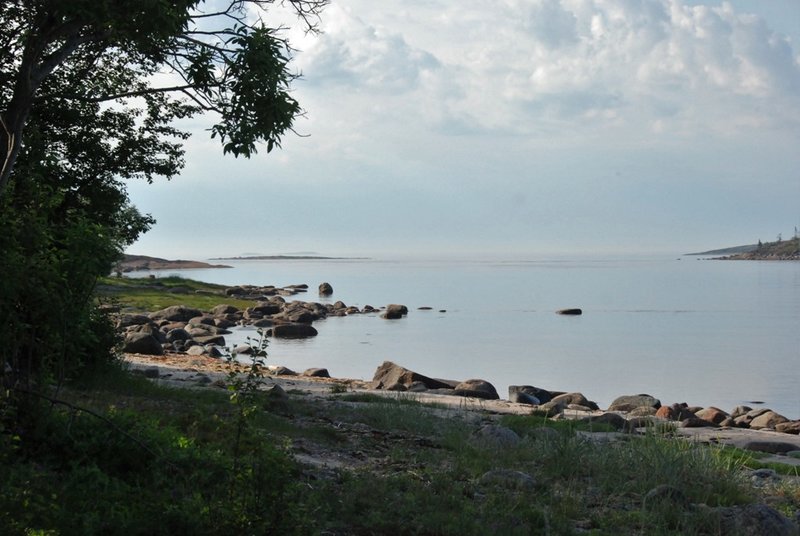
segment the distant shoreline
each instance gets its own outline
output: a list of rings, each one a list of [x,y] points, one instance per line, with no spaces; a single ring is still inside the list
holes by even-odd
[[[371,260],[371,257],[340,257],[318,256],[296,255],[259,255],[257,256],[246,256],[220,257],[209,259],[216,261],[249,260]]]

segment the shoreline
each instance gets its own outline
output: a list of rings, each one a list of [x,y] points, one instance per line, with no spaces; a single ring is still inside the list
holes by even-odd
[[[593,409],[571,404],[547,417],[555,419],[581,419],[615,426],[619,433],[644,433],[650,428],[659,424],[675,426],[673,433],[678,437],[709,444],[724,445],[767,453],[766,461],[800,467],[800,435],[779,432],[772,429],[755,429],[693,423],[685,427],[672,420],[651,416],[639,416],[635,410],[628,411]],[[502,399],[493,400],[435,392],[393,391],[373,388],[368,381],[357,379],[274,374],[283,367],[269,366],[263,380],[263,388],[269,390],[276,386],[285,392],[298,393],[323,401],[348,393],[358,393],[391,398],[409,398],[424,404],[431,404],[448,410],[495,415],[541,415],[543,405],[534,405]],[[160,356],[125,353],[122,358],[132,371],[164,384],[182,388],[224,388],[231,368],[227,362],[218,358],[173,353]],[[243,374],[247,367],[239,363],[236,369]]]

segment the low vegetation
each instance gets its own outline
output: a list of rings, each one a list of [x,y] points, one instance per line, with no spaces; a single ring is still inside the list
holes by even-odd
[[[483,534],[718,534],[721,526],[713,508],[757,501],[763,491],[751,486],[745,476],[754,458],[748,453],[669,439],[656,432],[640,437],[625,435],[606,443],[597,428],[535,416],[497,416],[421,404],[407,398],[395,399],[334,389],[324,398],[298,393],[282,398],[250,389],[258,375],[240,381],[232,391],[213,386],[190,390],[158,386],[118,365],[69,385],[58,394],[59,403],[37,396],[36,422],[15,423],[13,415],[3,415],[0,439],[0,459],[4,474],[0,484],[0,534]],[[770,492],[772,506],[790,515],[800,507],[800,487],[785,486]],[[514,430],[521,439],[511,443],[477,431],[488,425]],[[649,501],[647,492],[665,485],[675,492]],[[22,436],[14,432],[14,425],[27,428]]]
[[[224,296],[225,286],[202,282],[177,276],[158,278],[104,277],[99,280],[95,293],[101,302],[112,302],[127,310],[142,312],[151,312],[170,306],[179,304],[202,310],[209,310],[222,302],[242,308],[252,306],[254,302]]]

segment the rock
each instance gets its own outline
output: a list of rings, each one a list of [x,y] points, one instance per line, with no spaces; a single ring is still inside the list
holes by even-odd
[[[196,342],[203,345],[210,345],[225,346],[225,338],[221,335],[208,335],[206,336],[197,336],[193,337]]]
[[[151,355],[163,355],[164,351],[159,341],[153,335],[149,333],[134,332],[126,334],[123,348],[124,352]]]
[[[751,420],[762,415],[772,410],[765,408],[755,408],[747,413],[746,416]]]
[[[644,406],[658,409],[661,405],[659,400],[647,394],[641,394],[637,395],[633,395],[621,396],[615,399],[608,408],[608,411],[616,411],[629,412],[636,408]]]
[[[388,304],[385,311],[381,316],[381,318],[388,319],[399,319],[408,314],[408,308],[404,305],[392,304]]]
[[[300,375],[307,377],[330,378],[330,374],[326,368],[310,368],[306,370]]]
[[[157,367],[148,367],[144,369],[143,374],[146,378],[155,379],[159,378],[160,374],[159,368]]]
[[[731,418],[735,419],[740,416],[745,415],[754,409],[748,406],[741,405],[736,407],[731,411],[730,416]]]
[[[262,318],[254,321],[249,324],[251,325],[258,328],[271,327],[275,324],[274,323],[271,319]]]
[[[288,324],[283,324],[275,325],[272,329],[272,335],[277,338],[297,339],[313,337],[318,334],[317,330],[311,325],[302,323],[292,323]]]
[[[720,534],[734,534],[742,536],[797,536],[798,528],[793,522],[771,507],[764,504],[750,504],[742,506],[722,507],[713,509],[720,517]]]
[[[394,390],[395,385],[401,385],[406,388],[410,387],[413,382],[421,382],[429,389],[444,389],[451,390],[452,386],[440,380],[433,379],[407,369],[389,361],[386,361],[377,368],[370,386],[373,389],[379,389]]]
[[[800,433],[800,420],[796,421],[789,421],[777,424],[774,429],[778,432],[790,434],[799,435]]]
[[[475,432],[475,436],[482,440],[491,442],[501,446],[513,446],[519,443],[521,439],[514,431],[509,428],[493,424],[489,424],[483,426]]]
[[[582,315],[582,309],[578,308],[564,308],[566,309],[561,309],[556,311],[557,314],[564,315]]]
[[[727,413],[720,409],[712,406],[699,411],[695,415],[699,418],[706,420],[715,424],[720,425],[725,419],[729,417]]]
[[[187,322],[191,319],[203,315],[203,312],[197,309],[191,308],[181,305],[171,306],[153,313],[149,315],[151,319],[162,319],[170,321],[176,321]]]
[[[616,413],[605,413],[603,414],[584,418],[583,420],[595,424],[605,424],[610,426],[617,431],[624,431],[628,426],[628,421],[620,415]]]
[[[536,387],[528,385],[517,385],[508,387],[510,400],[516,393],[523,393],[532,397],[538,400],[538,403],[547,403],[552,399],[552,395],[549,391]]]
[[[231,314],[239,312],[238,308],[232,305],[224,304],[220,304],[211,309],[211,313],[215,316],[220,316],[228,314]]]
[[[653,416],[657,413],[657,409],[653,407],[649,406],[641,406],[631,410],[628,414],[631,417],[646,417]]]
[[[122,314],[117,318],[116,327],[120,329],[126,328],[130,326],[137,325],[148,324],[151,320],[149,316],[137,314]]]
[[[524,472],[506,469],[495,469],[487,472],[482,475],[479,480],[479,484],[485,486],[494,486],[516,490],[523,490],[527,491],[535,488],[535,481],[532,476]]]
[[[573,393],[567,393],[555,396],[550,402],[563,403],[567,405],[576,405],[595,410],[599,409],[596,403],[588,400],[582,393],[575,392]]]
[[[751,441],[742,445],[742,448],[753,451],[764,452],[775,454],[784,454],[794,450],[798,447],[791,443],[780,442],[776,441]]]
[[[775,428],[776,425],[789,421],[787,418],[773,411],[769,410],[752,419],[750,423],[750,428],[752,429]]]
[[[333,289],[329,282],[324,282],[319,285],[318,290],[320,295],[324,296],[328,296],[333,294]]]
[[[276,384],[269,387],[264,390],[265,394],[270,400],[277,401],[286,401],[289,397],[285,390],[281,386]]]
[[[296,376],[297,373],[290,369],[284,366],[276,366],[269,369],[270,374],[278,376]]]
[[[206,355],[213,358],[220,358],[225,356],[224,352],[216,345],[210,345],[206,347]]]
[[[453,394],[458,396],[462,396],[479,398],[493,400],[499,399],[499,396],[494,386],[490,383],[484,380],[478,379],[468,379],[456,385]]]
[[[668,406],[662,406],[656,410],[655,416],[662,419],[671,420],[677,420],[678,416],[678,412],[673,409],[672,407]]]
[[[540,405],[542,402],[537,398],[524,392],[520,391],[516,391],[514,392],[510,392],[509,397],[509,401],[513,403],[533,405]]]
[[[186,351],[187,355],[197,356],[204,355],[206,354],[206,350],[204,346],[200,344],[198,344],[188,348]]]
[[[175,328],[167,332],[166,337],[166,341],[171,343],[180,341],[181,342],[185,341],[191,337],[189,333],[185,329],[181,328]]]
[[[253,352],[253,348],[247,344],[243,344],[237,346],[232,349],[232,355],[251,355]]]
[[[704,420],[697,417],[690,417],[680,421],[680,428],[689,428],[712,427],[717,427],[717,425],[709,421]]]

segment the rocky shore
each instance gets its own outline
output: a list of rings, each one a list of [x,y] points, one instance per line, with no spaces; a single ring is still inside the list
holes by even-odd
[[[453,380],[432,378],[387,361],[378,366],[371,383],[355,380],[331,379],[326,368],[313,368],[299,373],[282,366],[270,368],[270,374],[275,380],[294,381],[327,381],[377,393],[406,393],[413,396],[495,408],[497,412],[535,413],[552,418],[563,418],[567,415],[605,424],[621,432],[652,426],[668,425],[678,430],[699,432],[704,429],[720,434],[735,435],[737,446],[781,456],[789,463],[800,463],[796,456],[800,450],[800,420],[793,420],[767,408],[739,406],[728,411],[715,407],[692,406],[684,402],[664,404],[654,396],[643,394],[619,396],[604,410],[581,393],[548,390],[532,385],[510,385],[507,399],[503,399],[492,384],[484,379]],[[233,326],[254,326],[262,329],[267,337],[300,338],[316,336],[315,321],[330,316],[344,316],[358,314],[375,314],[386,320],[398,319],[408,314],[408,308],[402,305],[351,307],[340,301],[325,304],[288,298],[308,291],[308,285],[293,285],[285,287],[263,286],[236,286],[225,289],[226,296],[253,301],[253,305],[242,309],[223,303],[208,311],[177,305],[147,314],[118,313],[117,326],[124,336],[124,350],[128,355],[148,356],[152,363],[169,363],[168,367],[176,370],[193,368],[204,373],[222,373],[226,368],[224,357],[231,355],[244,357],[254,350],[249,344],[227,349],[225,337]],[[772,432],[769,439],[751,438],[746,432]],[[329,296],[334,291],[327,282],[319,286],[320,295]],[[163,372],[150,372],[159,378]]]

